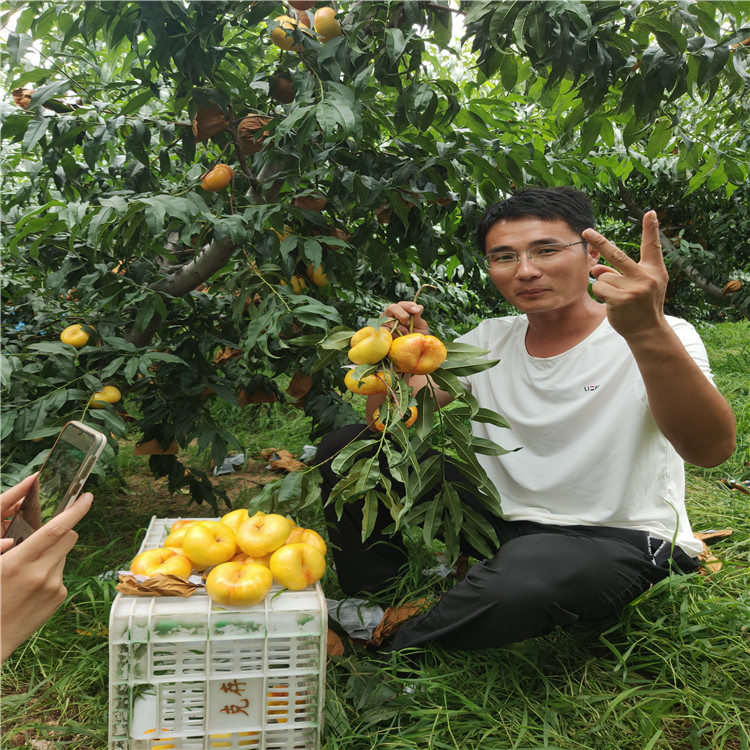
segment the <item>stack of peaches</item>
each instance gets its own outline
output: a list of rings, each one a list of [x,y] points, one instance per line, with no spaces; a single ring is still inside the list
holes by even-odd
[[[236,509],[217,520],[181,519],[172,525],[163,547],[143,551],[134,558],[130,567],[131,573],[149,576],[168,574],[186,578],[194,571],[208,571],[205,583],[208,595],[218,604],[228,606],[250,606],[264,600],[274,582],[290,590],[301,590],[321,579],[326,569],[326,543],[316,531],[298,526],[289,518],[278,514],[258,512],[250,517],[246,509]]]

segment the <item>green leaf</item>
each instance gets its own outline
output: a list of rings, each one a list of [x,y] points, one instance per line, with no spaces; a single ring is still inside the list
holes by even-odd
[[[318,346],[325,336],[322,332],[317,334],[310,334],[286,340],[289,345],[298,346]]]
[[[116,373],[125,361],[125,357],[116,357],[105,367],[101,370],[100,377],[103,381]]]
[[[487,521],[484,517],[468,505],[464,503],[464,515],[465,517],[462,532],[472,546],[485,558],[489,558],[493,557],[500,545],[495,530]]]
[[[529,37],[535,52],[540,57],[544,55],[548,43],[546,27],[546,22],[547,12],[544,8],[539,8],[534,12],[529,13],[526,21],[525,30]],[[529,2],[528,6],[533,5]]]
[[[478,359],[468,359],[461,361],[450,361],[446,360],[439,369],[443,372],[450,372],[450,374],[461,377],[477,373],[493,367],[498,364],[500,360],[490,360],[483,357]]]
[[[337,474],[344,474],[347,470],[348,466],[363,452],[370,451],[377,445],[378,441],[374,439],[359,439],[344,447],[334,459],[331,464],[332,471]]]
[[[493,12],[494,9],[497,4],[496,0],[473,0],[473,2],[467,4],[465,10],[466,14],[464,20],[464,24],[470,24],[482,19],[487,15]],[[511,5],[513,3],[506,3]]]
[[[281,505],[295,501],[300,497],[302,485],[305,473],[304,471],[293,471],[288,473],[278,485],[276,489],[276,495],[277,503]]]
[[[144,332],[151,321],[155,313],[155,307],[154,296],[152,295],[141,302],[136,318],[136,327]]]
[[[417,393],[417,403],[418,415],[417,420],[414,426],[416,433],[422,440],[432,433],[435,422],[435,409],[436,405],[428,387],[424,387]]]
[[[340,323],[340,313],[334,307],[327,305],[312,298],[306,297],[306,302],[299,306],[294,308],[294,314],[300,321],[316,327],[325,327],[329,322]],[[321,342],[322,348],[331,348]]]
[[[509,426],[505,419],[495,412],[485,408],[480,408],[473,417],[475,421],[492,424],[499,427],[505,428],[509,428]]]
[[[39,117],[31,120],[26,130],[22,143],[22,150],[25,154],[32,150],[35,146],[44,136],[47,132],[51,118],[45,117]]]
[[[396,65],[400,56],[402,55],[406,47],[406,39],[400,28],[390,28],[386,30],[386,53],[391,64]]]
[[[138,371],[140,362],[139,358],[134,357],[129,360],[124,369],[123,374],[127,382],[132,383]]]
[[[372,532],[375,526],[377,519],[379,507],[379,501],[377,493],[373,491],[369,491],[365,493],[362,514],[362,526],[361,539],[364,543]]]
[[[489,351],[461,342],[454,341],[452,342],[445,342],[445,346],[448,354],[448,359],[453,359],[461,357],[465,359],[471,359],[485,355],[489,353]]]
[[[514,55],[504,53],[501,58],[500,71],[501,81],[504,89],[510,92],[514,91],[518,80],[518,63]]]
[[[656,124],[652,130],[648,140],[646,151],[647,157],[651,160],[663,155],[666,148],[671,138],[671,127],[669,121],[665,119],[660,119]]]
[[[430,374],[431,378],[439,388],[447,392],[454,397],[458,396],[464,392],[464,389],[454,374],[446,370],[441,367]]]
[[[513,30],[515,18],[519,11],[523,7],[524,3],[516,0],[499,3],[487,3],[495,8],[490,21],[488,37],[491,43],[499,49],[499,47],[496,40],[502,35],[510,33]]]
[[[127,427],[121,417],[116,413],[112,407],[103,409],[91,410],[88,414],[88,419],[102,423],[107,432],[111,432],[120,437],[124,437],[127,433]]]
[[[27,34],[20,34],[12,32],[7,35],[6,49],[12,60],[16,64],[20,63],[25,54],[31,47],[33,40],[31,36]]]
[[[76,351],[68,344],[64,344],[61,342],[39,342],[37,343],[29,344],[28,349],[48,354],[61,354],[65,356],[75,355]]]
[[[581,142],[580,149],[582,157],[588,155],[593,149],[599,136],[605,118],[602,116],[592,116],[585,121],[581,129]]]
[[[476,453],[495,456],[504,455],[511,452],[492,441],[487,439],[472,436],[470,444],[471,449]]]
[[[446,483],[441,489],[445,506],[449,512],[451,525],[458,531],[463,527],[463,516],[464,518],[463,504],[458,493],[453,485]]]
[[[321,128],[326,136],[333,136],[340,127],[344,133],[355,133],[360,129],[358,115],[358,110],[353,91],[342,85],[329,82],[327,86],[326,98],[316,107],[316,117]]]
[[[60,94],[65,94],[70,89],[70,83],[67,79],[63,81],[59,81],[39,87],[30,98],[28,109],[30,110],[34,109],[38,106],[44,104],[48,100]]]
[[[407,483],[407,496],[414,498],[418,498],[424,493],[430,490],[441,477],[443,456],[439,454],[432,454],[419,463],[418,470],[410,472]]]
[[[335,326],[318,345],[321,349],[343,351],[349,348],[350,341],[355,331],[342,326]]]
[[[442,492],[433,499],[424,503],[428,506],[423,523],[423,531],[422,535],[424,542],[428,547],[431,546],[433,540],[440,525],[442,518],[444,502]]]
[[[149,353],[149,358],[153,361],[160,361],[173,363],[188,366],[188,364],[185,360],[178,356],[168,352],[153,351]],[[157,295],[156,300],[160,299]]]

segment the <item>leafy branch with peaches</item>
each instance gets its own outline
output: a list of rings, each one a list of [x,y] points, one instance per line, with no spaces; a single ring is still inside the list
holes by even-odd
[[[313,371],[326,367],[346,355],[348,362],[344,382],[347,389],[357,395],[386,397],[369,422],[372,437],[365,435],[347,444],[331,460],[331,468],[341,477],[328,498],[340,516],[345,503],[363,501],[362,539],[366,540],[374,528],[380,502],[388,509],[394,522],[386,529],[391,534],[407,528],[419,528],[427,546],[437,538],[445,540],[447,557],[454,562],[459,554],[459,534],[463,534],[479,552],[490,555],[492,545],[498,544],[493,530],[476,510],[462,503],[457,490],[470,492],[490,513],[501,515],[500,496],[478,460],[476,454],[501,455],[509,452],[500,445],[472,434],[471,421],[508,427],[501,415],[479,406],[475,398],[462,387],[459,377],[477,373],[498,363],[486,357],[487,351],[463,343],[443,342],[436,336],[414,332],[399,334],[397,321],[380,316],[358,330],[336,325],[325,335],[299,337],[291,343],[317,346],[318,358]],[[277,507],[293,499],[296,507],[306,507],[320,499],[316,465],[266,486],[256,501]],[[427,384],[415,393],[409,379],[414,375],[427,376]],[[460,472],[464,482],[445,481],[448,469]],[[440,406],[437,391],[449,393],[453,400],[446,406]]]

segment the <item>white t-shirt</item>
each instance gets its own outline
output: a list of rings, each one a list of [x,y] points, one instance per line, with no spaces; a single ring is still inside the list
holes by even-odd
[[[488,319],[457,340],[489,351],[488,358],[501,361],[490,369],[460,379],[464,387],[476,397],[481,407],[489,408],[503,416],[511,429],[475,422],[473,434],[517,451],[500,456],[477,456],[500,495],[504,516],[509,520],[527,520],[558,525],[604,526],[644,530],[657,539],[673,541],[692,557],[700,553],[703,545],[693,537],[684,502],[685,486],[683,461],[659,430],[651,414],[642,377],[625,340],[613,330],[606,318],[588,337],[564,353],[546,358],[531,357],[524,346],[528,323],[525,315]],[[682,319],[666,318],[692,358],[713,383],[705,348],[694,327]]]

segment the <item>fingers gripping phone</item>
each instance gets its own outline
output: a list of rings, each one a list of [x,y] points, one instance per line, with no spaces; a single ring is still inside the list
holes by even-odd
[[[78,496],[106,443],[105,435],[77,421],[71,421],[64,426],[34,482],[4,535],[15,540],[15,547],[52,518],[68,508]]]

